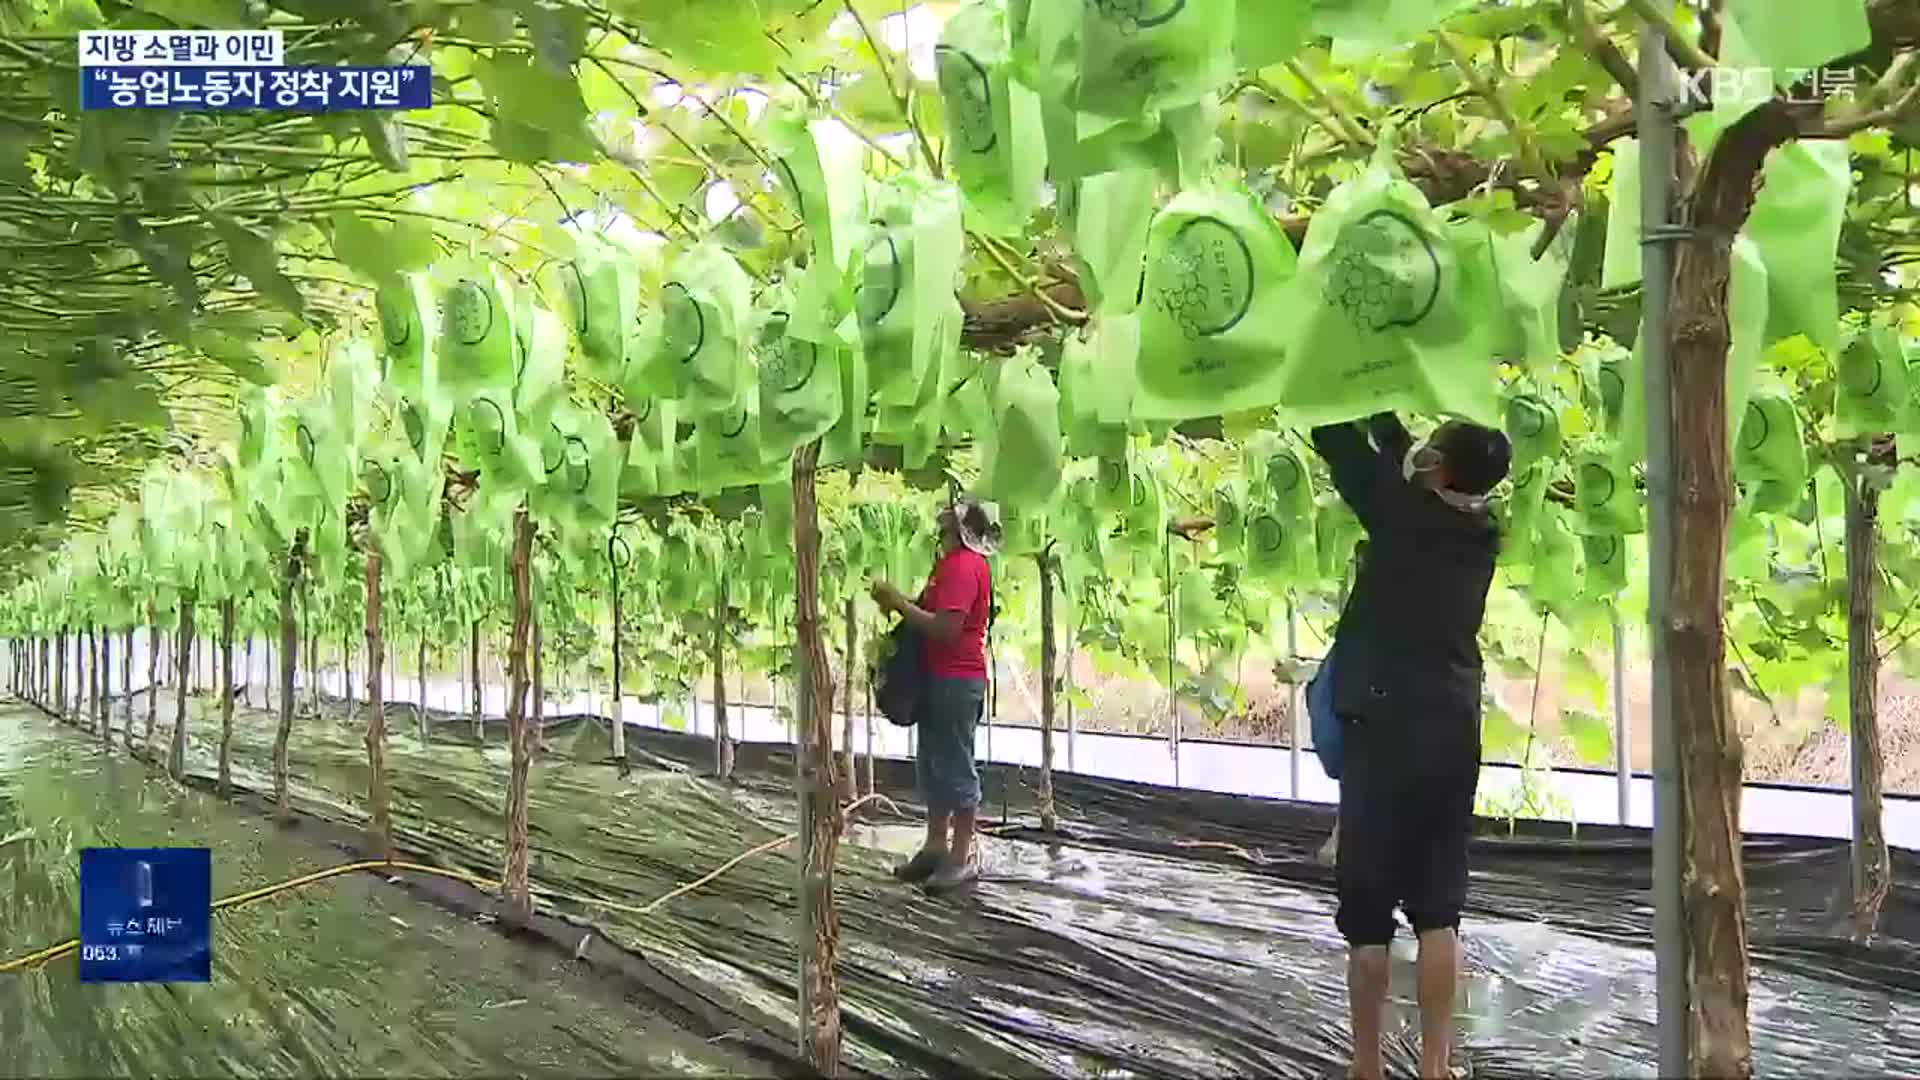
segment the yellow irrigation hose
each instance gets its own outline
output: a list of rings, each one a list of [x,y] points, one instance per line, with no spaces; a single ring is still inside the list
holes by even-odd
[[[439,876],[461,881],[486,892],[498,891],[501,884],[464,871],[405,861],[366,860],[329,868],[220,899],[212,904],[212,911],[223,911],[334,877],[361,871],[405,871]],[[749,859],[781,847],[797,838],[798,833],[790,833],[740,853],[707,875],[679,887],[644,906],[636,906],[562,893],[547,893],[551,897],[578,904],[639,916],[649,915],[673,900],[707,885]],[[81,942],[75,938],[0,964],[0,974],[33,967],[75,951]],[[848,805],[842,812],[846,816],[868,802],[879,802],[898,813],[897,807],[883,796],[870,794]]]

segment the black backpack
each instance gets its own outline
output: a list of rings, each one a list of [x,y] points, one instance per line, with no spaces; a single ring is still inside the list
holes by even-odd
[[[919,704],[925,690],[926,674],[923,656],[923,634],[904,620],[900,620],[889,634],[890,646],[888,655],[874,676],[875,702],[884,716],[895,725],[906,727],[915,724]]]
[[[890,644],[888,656],[873,676],[875,703],[886,718],[896,726],[909,727],[917,722],[917,712],[928,679],[923,656],[924,635],[905,620],[900,620],[889,634]],[[997,618],[997,601],[990,595],[987,631],[990,643],[992,627]]]

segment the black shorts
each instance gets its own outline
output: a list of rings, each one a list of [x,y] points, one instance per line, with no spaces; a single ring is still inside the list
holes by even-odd
[[[1468,883],[1468,851],[1479,768],[1478,731],[1456,725],[1447,736],[1434,728],[1342,717],[1344,770],[1341,785],[1337,862],[1338,930],[1352,946],[1387,945],[1395,935],[1394,909],[1403,909],[1416,934],[1458,927]]]

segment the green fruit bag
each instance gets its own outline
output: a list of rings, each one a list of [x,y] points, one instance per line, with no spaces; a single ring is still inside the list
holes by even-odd
[[[1517,474],[1536,462],[1552,460],[1558,456],[1562,445],[1562,437],[1558,414],[1541,396],[1530,391],[1523,391],[1509,396],[1504,412],[1505,420],[1504,428],[1513,446],[1512,472]]]
[[[1282,587],[1300,582],[1317,572],[1317,517],[1303,518],[1289,514],[1274,505],[1271,500],[1256,497],[1250,500],[1244,530],[1244,570],[1251,580],[1272,587]]]
[[[1727,365],[1727,403],[1730,438],[1734,438],[1762,367],[1769,300],[1768,272],[1755,244],[1742,234],[1733,243],[1728,303],[1728,320],[1731,339]],[[1616,431],[1624,452],[1631,460],[1644,461],[1646,430],[1645,396],[1643,386],[1644,359],[1642,347],[1638,343],[1620,372],[1622,384],[1621,412]]]
[[[1584,561],[1582,581],[1587,599],[1604,602],[1611,601],[1626,591],[1629,583],[1628,560],[1629,548],[1625,536],[1620,534],[1584,534],[1581,538]]]
[[[1830,354],[1839,352],[1839,310],[1835,262],[1853,179],[1850,151],[1846,141],[1794,140],[1772,150],[1762,170],[1762,184],[1742,234],[1754,241],[1766,270],[1769,296],[1766,343],[1802,334]]]
[[[1880,434],[1912,431],[1913,409],[1906,362],[1896,327],[1883,318],[1877,318],[1854,334],[1836,358],[1835,437],[1845,440]]]
[[[637,348],[642,370],[628,373],[628,385],[645,393],[679,400],[688,416],[699,418],[722,413],[736,414],[742,397],[751,396],[747,345],[751,331],[751,280],[730,253],[717,242],[708,240],[678,255],[651,314],[645,322]]]
[[[981,232],[999,236],[1019,236],[1039,202],[1046,171],[1045,142],[1039,99],[1032,90],[1011,78],[1011,51],[1003,4],[990,0],[966,4],[948,18],[935,51],[937,78],[947,118],[949,159],[962,194],[969,224]]]
[[[1551,512],[1543,516],[1536,539],[1532,578],[1528,591],[1539,605],[1565,621],[1569,620],[1581,597],[1581,548],[1562,513]]]
[[[765,313],[757,339],[760,419],[763,451],[770,458],[785,458],[802,445],[826,435],[840,419],[842,407],[842,376],[839,367],[849,344],[822,324],[825,319],[800,307],[809,301],[793,294],[777,292],[772,296],[773,308]]]
[[[438,380],[436,339],[439,335],[439,317],[430,286],[424,274],[406,274],[380,285],[375,292],[376,309],[381,331],[382,350],[387,362],[387,378],[402,392],[418,392],[422,386]]]
[[[1244,479],[1235,478],[1221,481],[1215,486],[1213,504],[1213,537],[1217,550],[1224,555],[1243,552],[1246,548],[1247,524],[1249,501],[1248,486]]]
[[[1810,475],[1800,416],[1789,391],[1778,380],[1770,379],[1750,396],[1740,424],[1734,452],[1736,471],[1743,480],[1773,480],[1796,494],[1804,488]],[[1777,503],[1778,495],[1767,498],[1770,507]]]
[[[867,188],[862,163],[865,150],[844,126],[809,117],[804,111],[790,106],[769,111],[766,141],[775,158],[779,184],[807,228],[810,251],[815,262],[832,268],[836,286],[854,270],[867,217]]]
[[[628,452],[622,479],[622,487],[641,499],[679,490],[674,472],[678,437],[677,403],[646,398],[628,399],[628,406],[635,416],[633,429],[628,441]]]
[[[1508,333],[1495,355],[1535,370],[1549,369],[1561,356],[1561,302],[1579,228],[1579,213],[1570,213],[1538,260],[1532,252],[1547,224],[1541,221],[1520,232],[1503,234],[1490,232],[1494,268],[1498,275],[1498,288],[1507,317]]]
[[[924,467],[938,445],[946,413],[947,371],[957,362],[963,318],[958,302],[950,294],[935,315],[927,335],[931,346],[934,333],[939,335],[938,348],[929,353],[919,389],[911,403],[903,406],[881,405],[874,426],[874,441],[902,447],[904,467],[911,470]]]
[[[496,269],[475,259],[456,267],[454,283],[446,292],[438,353],[440,382],[457,396],[481,386],[512,386],[515,374],[513,289]]]
[[[548,424],[556,409],[567,400],[568,389],[565,370],[566,337],[564,324],[556,314],[532,301],[529,290],[527,301],[520,310],[518,324],[526,328],[527,345],[519,360],[514,396],[518,424],[524,430],[537,433]]]
[[[1290,300],[1297,322],[1283,366],[1282,400],[1289,423],[1303,427],[1347,421],[1387,410],[1460,416],[1491,426],[1499,422],[1493,355],[1507,322],[1498,297],[1487,290],[1498,279],[1491,265],[1470,265],[1465,259],[1491,260],[1491,249],[1469,227],[1449,228],[1429,206],[1424,195],[1401,176],[1392,156],[1393,139],[1384,137],[1371,165],[1360,176],[1337,187],[1311,221]]]
[[[1575,501],[1580,515],[1579,530],[1583,535],[1633,534],[1645,529],[1640,500],[1630,468],[1616,446],[1603,444],[1582,451],[1577,455],[1575,467]]]
[[[627,345],[638,316],[639,288],[639,262],[632,253],[590,235],[578,236],[579,253],[560,268],[560,281],[571,318],[571,331],[579,344],[584,370],[593,378],[616,384],[623,376],[627,359]]]
[[[1062,484],[1065,451],[1060,426],[1060,395],[1051,378],[1031,350],[1023,350],[1013,357],[987,369],[992,436],[979,442],[980,494],[1009,508],[1037,512],[1051,505]]]
[[[1100,173],[1060,185],[1060,223],[1070,239],[1082,288],[1092,309],[1119,312],[1132,311],[1142,293],[1145,256],[1160,176],[1151,169],[1136,168]]]
[[[1060,407],[1059,422],[1068,452],[1077,457],[1103,458],[1124,456],[1128,435],[1125,423],[1104,423],[1098,410],[1103,394],[1098,366],[1099,356],[1091,336],[1078,332],[1069,332],[1062,343],[1059,389]]]
[[[964,242],[958,193],[952,185],[928,181],[906,173],[875,189],[873,200],[875,222],[867,234],[860,282],[855,300],[868,366],[869,389],[882,406],[910,406],[920,402],[928,370],[957,346],[960,327],[955,292],[963,261]]]
[[[758,401],[750,397],[728,411],[707,416],[696,423],[696,439],[698,467],[697,491],[708,498],[730,487],[757,486],[770,479],[780,468],[779,461],[769,462],[761,443]]]
[[[1243,187],[1182,191],[1156,216],[1149,237],[1132,413],[1137,420],[1177,421],[1270,407],[1283,400],[1288,350],[1297,332],[1288,287],[1295,275],[1295,252],[1274,221]]]
[[[1114,119],[1151,121],[1168,109],[1194,104],[1215,93],[1233,77],[1233,39],[1236,26],[1235,0],[1093,0],[1082,5],[1076,106],[1081,112]]]
[[[1543,515],[1550,483],[1551,465],[1546,462],[1541,462],[1515,472],[1510,496],[1500,502],[1501,516],[1501,541],[1499,563],[1505,566],[1524,566],[1534,564],[1536,540]]]
[[[534,485],[543,473],[540,467],[539,433],[521,431],[509,391],[488,387],[475,391],[456,415],[453,427],[456,452],[462,461],[480,472],[487,487],[524,491]]]

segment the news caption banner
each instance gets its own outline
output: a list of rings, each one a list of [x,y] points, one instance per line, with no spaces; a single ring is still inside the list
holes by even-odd
[[[80,856],[80,981],[85,982],[210,982],[212,902],[211,857],[209,848],[85,848]]]
[[[427,65],[345,66],[286,66],[282,31],[204,31],[142,30],[138,31],[85,31],[78,34],[82,111],[128,109],[313,112],[424,109],[431,106],[431,68]]]

